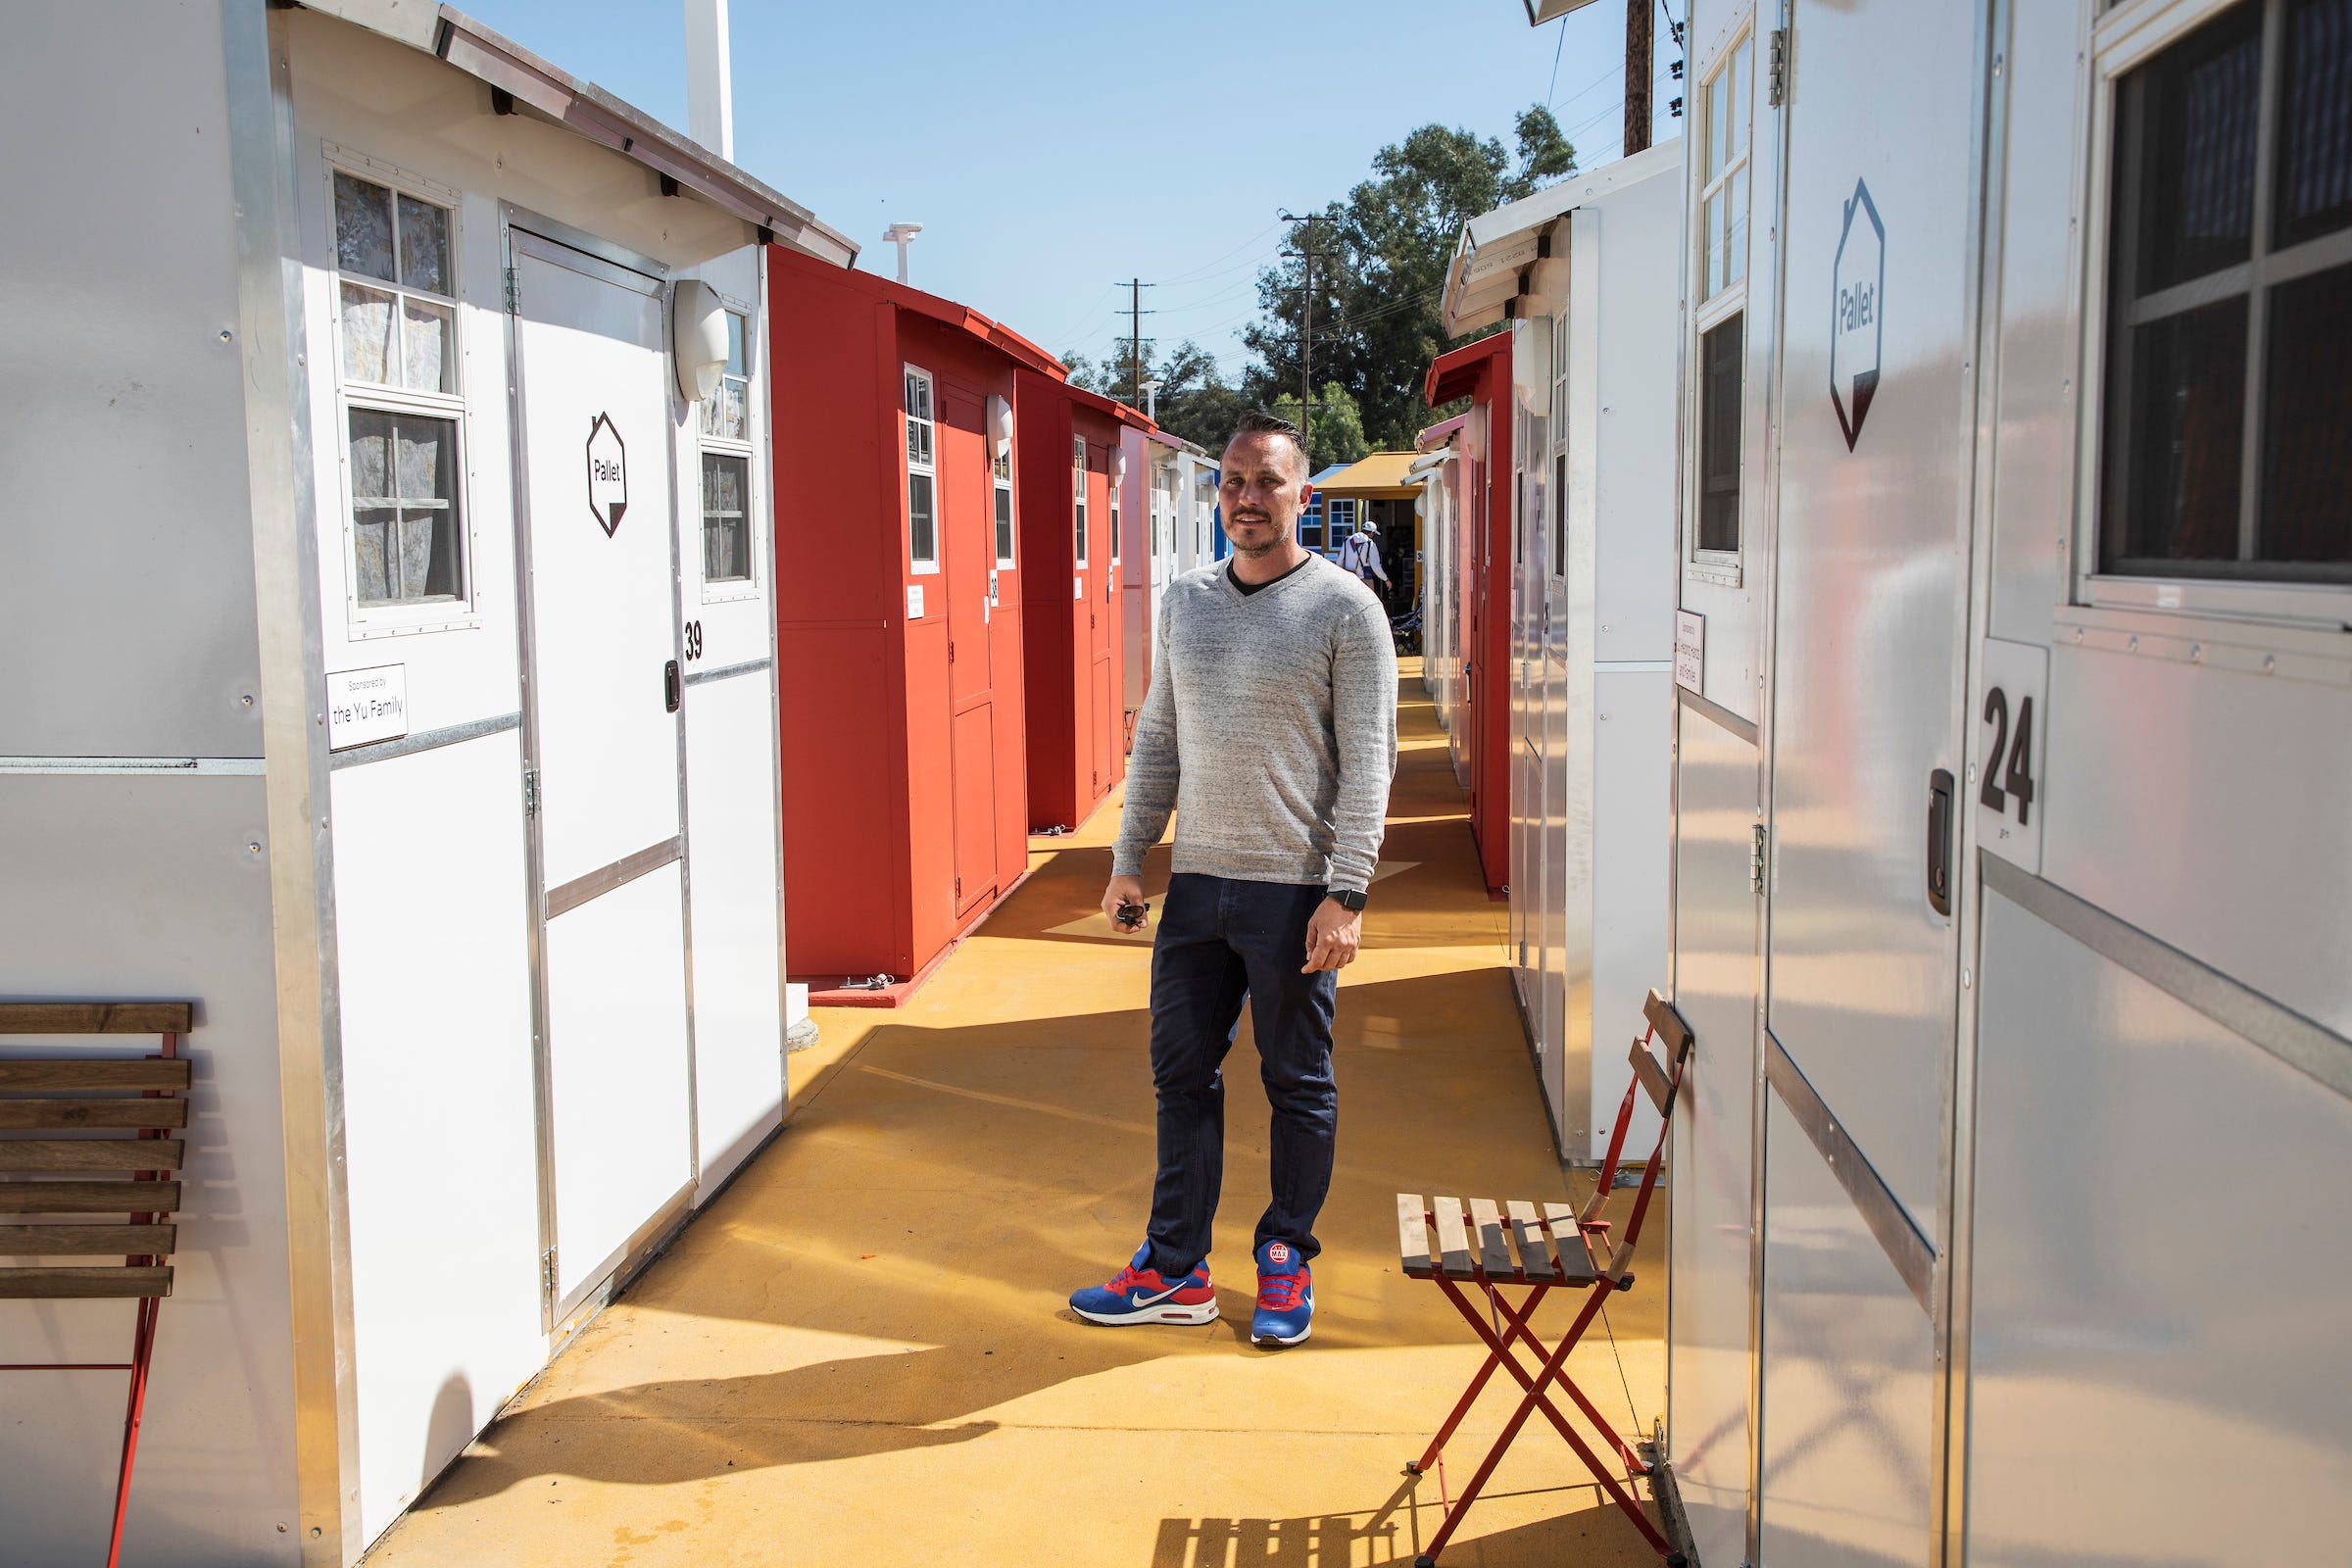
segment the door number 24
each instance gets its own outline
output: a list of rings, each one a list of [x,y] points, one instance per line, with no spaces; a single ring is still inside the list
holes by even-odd
[[[1979,804],[1994,812],[2006,814],[2013,802],[2020,827],[2032,825],[2031,808],[2036,793],[2034,775],[2034,698],[2029,695],[2019,699],[2013,728],[2009,695],[2003,688],[1994,685],[1986,690],[1983,718],[1995,731],[1984,760]]]

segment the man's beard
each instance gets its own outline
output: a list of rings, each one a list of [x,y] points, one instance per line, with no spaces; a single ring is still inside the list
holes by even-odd
[[[1254,560],[1278,550],[1283,541],[1279,534],[1271,534],[1264,543],[1251,545],[1234,541],[1235,553]]]

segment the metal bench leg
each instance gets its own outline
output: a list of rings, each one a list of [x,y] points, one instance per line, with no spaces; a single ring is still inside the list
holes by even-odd
[[[1418,1475],[1424,1473],[1435,1463],[1445,1445],[1465,1417],[1500,1363],[1494,1341],[1472,1307],[1451,1281],[1440,1274],[1433,1278],[1445,1291],[1456,1308],[1489,1346],[1490,1354],[1418,1460],[1409,1462],[1405,1467],[1406,1474]],[[1548,1287],[1538,1287],[1529,1303],[1530,1310]],[[1544,1353],[1540,1346],[1537,1354]]]
[[[1563,1372],[1558,1381],[1578,1407],[1593,1425],[1618,1450],[1628,1467],[1629,1474],[1647,1476],[1649,1468],[1577,1384]],[[1549,1353],[1527,1324],[1532,1312],[1532,1302],[1524,1315],[1513,1315],[1507,1302],[1502,1304],[1502,1313],[1508,1325],[1504,1339],[1517,1338],[1523,1340],[1538,1358]],[[1597,1289],[1607,1289],[1605,1283]]]
[[[118,1568],[126,1517],[128,1493],[143,1415],[143,1407],[154,1345],[160,1298],[146,1298],[138,1303],[125,1424],[120,1463],[107,1568]]]
[[[1461,1495],[1451,1505],[1427,1547],[1415,1559],[1416,1568],[1436,1568],[1437,1559],[1537,1405],[1543,1386],[1558,1379],[1565,1360],[1599,1310],[1608,1287],[1603,1281],[1593,1287],[1588,1302],[1567,1334],[1545,1360],[1537,1380],[1538,1389],[1525,1395]],[[1649,1519],[1644,1509],[1614,1478],[1599,1456],[1570,1428],[1563,1426],[1562,1435],[1602,1490],[1635,1526],[1654,1550],[1673,1564],[1681,1557]]]

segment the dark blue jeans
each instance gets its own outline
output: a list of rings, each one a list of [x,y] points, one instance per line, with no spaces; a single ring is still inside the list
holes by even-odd
[[[1149,1231],[1152,1265],[1169,1279],[1182,1277],[1208,1255],[1224,1162],[1222,1062],[1234,1041],[1244,999],[1250,1001],[1263,1085],[1272,1110],[1270,1159],[1272,1201],[1257,1223],[1254,1246],[1279,1238],[1308,1260],[1320,1250],[1311,1229],[1330,1187],[1336,1140],[1336,1090],[1331,1057],[1337,972],[1301,973],[1310,919],[1327,895],[1323,886],[1260,883],[1183,872],[1172,877],[1160,914],[1152,957],[1151,1054],[1157,1103],[1158,1167]]]

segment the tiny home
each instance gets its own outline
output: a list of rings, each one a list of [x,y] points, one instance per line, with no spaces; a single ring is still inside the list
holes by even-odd
[[[1470,405],[1452,439],[1456,455],[1448,483],[1450,528],[1460,590],[1454,601],[1458,696],[1450,728],[1458,771],[1471,797],[1471,825],[1490,897],[1503,897],[1510,877],[1508,727],[1513,496],[1515,420],[1512,416],[1511,336],[1508,332],[1482,337],[1434,359],[1425,377],[1425,398],[1433,410],[1465,398]]]
[[[1667,141],[1469,220],[1449,269],[1442,318],[1453,336],[1506,321],[1511,345],[1511,528],[1507,582],[1510,948],[1523,1016],[1560,1154],[1568,1163],[1597,1163],[1631,1066],[1606,1043],[1613,1019],[1633,1016],[1663,976],[1668,850],[1668,740],[1675,513],[1674,281],[1681,235],[1680,140]],[[1642,1102],[1635,1136],[1655,1138],[1654,1112]]]
[[[791,564],[776,598],[782,689],[787,894],[823,917],[805,926],[792,965],[819,1002],[896,1004],[1027,874],[1023,577],[1032,561],[1020,537],[1013,410],[1016,370],[1051,377],[1059,366],[1014,332],[964,307],[862,270],[843,269],[779,249],[770,255],[772,357],[797,372],[773,391],[779,561]]]
[[[1122,432],[1156,428],[1140,412],[1068,383],[1056,366],[1023,366],[1018,372],[1013,433],[1019,466],[1029,830],[1073,829],[1088,818],[1124,775],[1126,724],[1120,578]],[[1063,579],[1073,584],[1069,599],[1059,595]]]
[[[1129,458],[1122,514],[1126,535],[1123,558],[1130,564],[1121,589],[1126,736],[1131,745],[1132,728],[1148,688],[1155,657],[1159,599],[1167,583],[1189,566],[1186,536],[1208,456],[1195,445],[1164,430],[1144,431],[1127,425],[1121,437],[1122,452]]]
[[[12,231],[0,267],[12,318],[4,454],[18,525],[1,532],[0,664],[41,674],[0,690],[0,996],[192,1003],[190,1111],[170,1299],[161,1300],[123,1547],[131,1560],[228,1565],[351,1563],[548,1357],[779,1124],[785,1087],[762,248],[768,239],[840,267],[856,248],[779,193],[644,115],[445,8],[298,8],[236,0],[200,9],[107,3],[18,9],[0,74],[12,142],[43,148],[0,172]],[[124,1396],[111,1371],[0,1373],[0,1555],[33,1564],[104,1559]],[[0,1326],[9,1363],[119,1362],[131,1338],[131,1300],[6,1300]]]
[[[1314,480],[1324,521],[1324,550],[1336,561],[1348,537],[1368,524],[1389,583],[1372,583],[1392,615],[1400,613],[1417,599],[1421,545],[1416,505],[1421,487],[1408,473],[1418,457],[1416,452],[1373,452],[1355,463],[1325,471]]]

